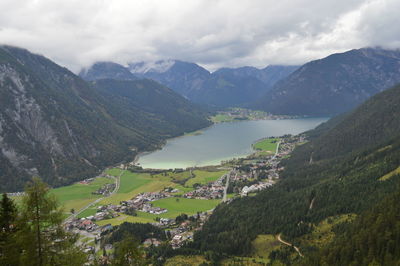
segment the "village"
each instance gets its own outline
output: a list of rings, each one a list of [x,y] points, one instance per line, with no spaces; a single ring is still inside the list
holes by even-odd
[[[223,120],[217,122],[237,121],[246,120],[272,120],[291,119],[296,118],[296,116],[282,115],[276,115],[261,111],[257,111],[248,109],[240,108],[230,108],[224,111],[219,111],[217,115],[217,117]]]
[[[122,201],[116,205],[111,204],[98,206],[96,214],[82,218],[75,218],[68,220],[65,224],[65,228],[70,231],[78,233],[83,236],[91,236],[99,243],[103,235],[113,230],[111,223],[104,226],[98,226],[96,222],[102,220],[117,217],[123,214],[135,216],[139,212],[143,212],[156,215],[152,225],[164,229],[168,237],[170,246],[174,249],[182,247],[187,241],[192,241],[194,232],[201,229],[203,225],[212,213],[212,210],[205,212],[198,212],[197,214],[190,216],[182,214],[175,218],[161,218],[156,216],[168,212],[168,209],[153,206],[151,202],[172,197],[180,198],[210,200],[221,199],[228,204],[236,198],[255,195],[256,193],[274,185],[278,181],[280,172],[284,169],[280,164],[281,160],[289,156],[295,146],[305,142],[304,136],[293,136],[290,135],[281,137],[278,144],[276,153],[257,157],[251,156],[230,161],[231,166],[231,170],[216,180],[205,185],[195,184],[193,190],[182,194],[179,196],[175,194],[180,190],[171,187],[167,187],[160,191],[156,192],[144,192],[137,195],[131,199],[126,201]],[[161,240],[154,238],[143,240],[143,246],[156,246],[161,244]],[[104,195],[109,194],[115,187],[107,185],[95,192]],[[85,251],[92,253],[96,251],[100,248],[98,245],[94,246],[82,244]],[[82,182],[90,182],[87,179]]]

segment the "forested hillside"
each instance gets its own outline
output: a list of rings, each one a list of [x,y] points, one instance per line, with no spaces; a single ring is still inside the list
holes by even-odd
[[[214,253],[219,257],[225,254],[234,255],[249,255],[252,250],[251,242],[258,234],[282,234],[286,240],[296,243],[299,237],[311,232],[316,225],[325,219],[343,214],[360,214],[369,209],[389,194],[398,191],[400,182],[400,175],[396,174],[400,163],[400,131],[395,130],[400,125],[398,104],[400,95],[400,85],[372,98],[355,111],[330,121],[308,134],[313,137],[310,142],[297,148],[289,159],[281,164],[286,168],[281,175],[282,179],[274,186],[252,197],[235,200],[231,203],[218,206],[201,232],[196,234],[193,248]]]
[[[377,93],[395,85],[400,82],[400,50],[386,50],[378,48],[364,48],[362,49],[356,49],[341,53],[333,54],[328,57],[306,63],[289,76],[276,84],[273,89],[266,93],[266,95],[253,105],[253,108],[260,109],[277,114],[298,115],[336,115],[351,110],[364,101]]]
[[[149,130],[153,134],[157,134],[168,136],[175,136],[182,132],[189,132],[196,128],[201,128],[211,124],[205,120],[205,112],[201,109],[170,89],[152,80],[146,79],[136,80],[132,81],[128,80],[122,80],[104,79],[91,82],[100,94],[108,99],[113,99],[116,103],[118,100],[118,108],[115,106],[109,106],[108,108],[114,119],[124,125],[135,125],[135,119],[139,118],[134,114],[141,111],[151,114],[150,121],[142,121],[141,127]]]
[[[311,253],[309,258],[301,264],[305,265],[400,265],[400,191],[398,186],[398,191],[382,200],[371,209],[364,212],[352,223],[346,225],[336,229],[337,233],[336,237],[332,242],[317,252]]]
[[[142,92],[164,95],[168,97],[175,97],[175,106],[179,108],[176,112],[172,110],[172,106],[160,101],[153,103],[149,102],[145,105],[132,105],[125,96],[107,92],[110,88],[101,90],[95,88],[68,70],[39,55],[32,54],[26,50],[8,46],[1,46],[0,52],[0,162],[2,166],[0,170],[0,191],[10,191],[21,190],[26,181],[33,175],[39,175],[50,185],[61,185],[94,175],[102,168],[133,157],[138,151],[152,149],[159,146],[167,137],[171,137],[209,125],[207,114],[178,95],[172,96],[170,91],[153,82],[142,82],[138,86],[142,88]],[[168,115],[167,109],[173,114]],[[159,113],[166,113],[163,117]]]

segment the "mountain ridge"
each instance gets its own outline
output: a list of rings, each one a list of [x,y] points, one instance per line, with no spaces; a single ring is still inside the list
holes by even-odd
[[[355,49],[342,53],[333,54],[322,59],[312,61],[305,64],[286,78],[277,83],[266,95],[251,107],[256,109],[260,109],[277,114],[300,115],[336,115],[350,110],[370,97],[379,92],[400,82],[400,50],[387,50],[375,48],[362,48],[360,49]]]
[[[297,66],[267,66],[266,68],[260,69],[253,67],[229,68],[223,68],[211,73],[206,69],[194,63],[177,60],[160,60],[153,62],[149,62],[129,63],[124,71],[128,70],[134,75],[143,78],[147,78],[155,80],[168,87],[194,102],[199,104],[203,104],[214,107],[220,107],[243,106],[254,101],[260,97],[274,85],[278,81],[282,79],[297,69]],[[83,71],[82,77],[89,80],[100,79],[105,76],[116,79],[123,79],[122,75],[118,76],[111,73],[101,73],[96,77],[94,76],[87,78]],[[92,66],[96,67],[96,63]],[[107,71],[105,67],[102,68]]]

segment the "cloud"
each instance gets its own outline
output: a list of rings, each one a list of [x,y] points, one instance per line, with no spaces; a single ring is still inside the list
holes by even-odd
[[[219,0],[71,0],[1,0],[0,5],[0,43],[16,45],[44,55],[76,72],[82,67],[101,60],[108,60],[122,63],[170,58],[196,62],[212,70],[224,66],[234,67],[246,65],[263,66],[270,64],[299,64],[337,52],[368,46],[380,46],[392,48],[400,48],[400,31],[398,13],[400,4],[399,0],[326,0],[322,1],[308,0],[263,0],[241,1]]]

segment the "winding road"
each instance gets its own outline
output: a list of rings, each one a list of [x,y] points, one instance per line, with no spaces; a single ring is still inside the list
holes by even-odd
[[[281,239],[281,234],[278,234],[277,236],[277,240],[283,244],[294,248],[299,255],[300,257],[304,257],[303,255],[300,251],[300,249],[292,244]]]

